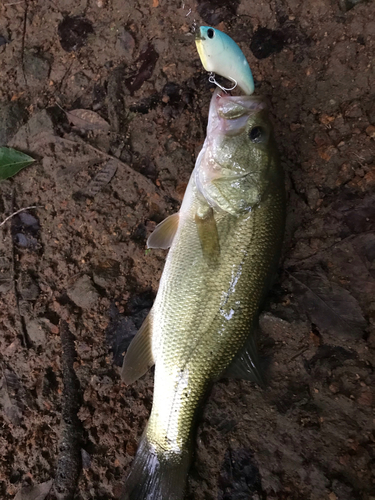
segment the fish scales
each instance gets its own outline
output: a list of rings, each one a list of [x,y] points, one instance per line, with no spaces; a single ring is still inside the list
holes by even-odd
[[[141,343],[140,358],[147,352],[146,331],[150,337],[149,355],[155,363],[154,399],[150,418],[128,478],[121,500],[182,500],[186,475],[190,460],[195,418],[209,387],[238,357],[254,334],[260,308],[276,270],[283,238],[285,214],[285,193],[283,176],[264,104],[258,98],[225,96],[216,90],[211,101],[206,140],[189,182],[179,214],[172,216],[158,226],[149,239],[150,246],[170,247],[157,295],[146,326],[137,335],[124,360],[123,375],[125,381],[135,381],[137,369],[137,342],[144,337],[145,343]],[[250,364],[256,372],[256,351],[252,348],[248,349]],[[147,363],[142,363],[137,376],[141,376],[147,369]]]
[[[153,317],[155,338],[153,342],[156,358],[154,405],[148,427],[148,436],[167,450],[171,442],[179,442],[182,449],[189,440],[192,421],[199,402],[204,395],[211,380],[218,377],[244,343],[249,334],[250,328],[257,315],[260,303],[268,286],[267,277],[270,268],[275,266],[274,248],[280,244],[282,223],[281,219],[283,198],[270,195],[261,207],[242,217],[223,215],[216,218],[222,253],[219,265],[212,270],[201,258],[201,248],[194,221],[195,205],[191,206],[191,213],[177,234],[178,244],[171,249],[154,307]],[[160,424],[167,410],[170,416],[166,430]],[[182,406],[175,395],[185,390],[190,396],[183,398]],[[187,371],[190,375],[187,385],[184,375]],[[181,272],[180,260],[184,261],[184,272]],[[166,391],[166,385],[172,392]]]

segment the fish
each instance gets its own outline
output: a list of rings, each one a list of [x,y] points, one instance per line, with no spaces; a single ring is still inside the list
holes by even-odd
[[[231,37],[217,29],[211,27],[201,26],[196,33],[195,41],[199,56],[206,71],[215,73],[231,80],[241,88],[246,95],[251,95],[254,91],[254,79],[248,62],[241,49]]]
[[[151,414],[125,484],[121,500],[182,500],[193,449],[194,432],[197,416],[212,383],[224,375],[256,381],[261,384],[264,380],[257,353],[255,334],[260,309],[277,270],[283,240],[285,217],[285,196],[284,179],[265,102],[254,96],[230,96],[217,89],[211,99],[206,138],[189,181],[179,212],[171,215],[158,225],[148,239],[148,247],[169,249],[156,297],[151,311],[130,345],[123,362],[122,379],[127,384],[133,383],[155,364],[153,404]]]

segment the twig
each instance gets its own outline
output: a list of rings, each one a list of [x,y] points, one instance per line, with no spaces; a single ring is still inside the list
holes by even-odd
[[[30,339],[28,334],[24,317],[21,313],[20,302],[20,296],[17,284],[18,272],[17,267],[16,250],[12,236],[10,236],[11,245],[10,252],[12,268],[13,291],[16,303],[17,318],[18,322],[18,327],[19,331],[22,336],[23,346],[29,349],[31,345]],[[9,210],[14,210],[15,202],[15,191],[13,186],[11,197]]]
[[[0,227],[2,226],[9,220],[16,215],[23,211],[25,211],[29,209],[38,208],[42,208],[42,206],[27,206],[29,207],[22,208],[8,216],[4,221],[0,223]]]
[[[72,67],[74,62],[74,58],[63,76],[60,81],[59,86],[59,90],[61,93],[62,89],[64,83],[65,84],[66,79],[71,70]],[[57,102],[55,103],[65,112]]]
[[[66,139],[64,137],[64,141],[68,141],[76,144],[80,144],[87,147],[91,149],[97,153],[110,159],[112,159],[126,167],[127,170],[132,171],[131,167],[116,157],[97,148],[88,143],[87,142],[80,139],[76,140]]]
[[[300,264],[308,262],[311,259],[319,257],[322,254],[329,251],[330,250],[334,247],[339,246],[343,243],[350,240],[354,240],[360,236],[366,234],[372,234],[374,232],[370,230],[367,231],[364,231],[360,233],[354,234],[348,235],[350,236],[345,237],[338,241],[336,241],[327,247],[317,251],[314,253],[304,258],[300,259],[295,259],[295,262],[297,262]],[[287,273],[289,272],[285,270]]]
[[[25,9],[23,23],[22,41],[21,44],[21,63],[23,76],[26,84],[27,87],[29,85],[28,84],[25,71],[24,58],[25,41],[26,35],[26,29],[27,21],[28,7],[29,5],[28,0],[25,0],[26,6],[25,4]]]
[[[51,498],[58,500],[69,500],[73,498],[77,485],[82,466],[81,449],[83,435],[82,424],[77,415],[81,405],[82,398],[79,380],[74,369],[74,363],[76,359],[75,338],[69,329],[68,325],[65,321],[61,320],[59,325],[60,329],[61,347],[61,367],[64,386],[63,390],[62,413],[62,427],[56,473],[54,484],[51,493]]]
[[[100,155],[113,160],[117,162],[123,166],[129,173],[141,176],[148,184],[154,191],[155,185],[145,176],[133,169],[127,164],[123,162],[118,158],[95,147],[85,141],[81,139],[77,138],[77,140],[68,139],[64,137],[63,138],[53,135],[52,136],[56,142],[60,141],[69,143],[77,145],[82,145],[83,147],[87,147],[95,152]]]
[[[298,354],[296,354],[290,358],[287,362],[288,364],[292,361],[294,360],[301,355],[306,351],[310,348],[309,347],[305,347],[303,348],[296,353]]]

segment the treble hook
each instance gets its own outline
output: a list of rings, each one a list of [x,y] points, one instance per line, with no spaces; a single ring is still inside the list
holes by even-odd
[[[237,82],[234,78],[228,77],[227,78],[234,82],[234,86],[231,88],[226,88],[222,86],[217,82],[215,78],[215,74],[212,72],[211,72],[208,79],[210,83],[212,83],[216,85],[222,90],[226,93],[233,90],[238,86]]]

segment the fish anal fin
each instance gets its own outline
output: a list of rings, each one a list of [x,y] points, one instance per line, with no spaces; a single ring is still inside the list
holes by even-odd
[[[220,246],[218,232],[213,209],[209,207],[205,209],[198,210],[195,216],[195,220],[199,237],[204,258],[209,265],[216,264],[218,261],[220,254]]]
[[[266,381],[263,367],[262,367],[256,343],[256,339],[253,332],[245,343],[245,344],[237,354],[230,365],[223,374],[224,377],[238,378],[251,381],[256,383],[263,388],[266,386]]]
[[[147,241],[147,248],[157,248],[168,249],[172,243],[178,227],[179,221],[179,213],[175,213],[165,219],[160,223],[156,227],[153,232],[149,237]]]
[[[121,374],[123,381],[127,384],[131,384],[146,373],[154,364],[154,360],[152,352],[152,326],[151,313],[149,313],[139,330],[131,342],[124,358]]]

